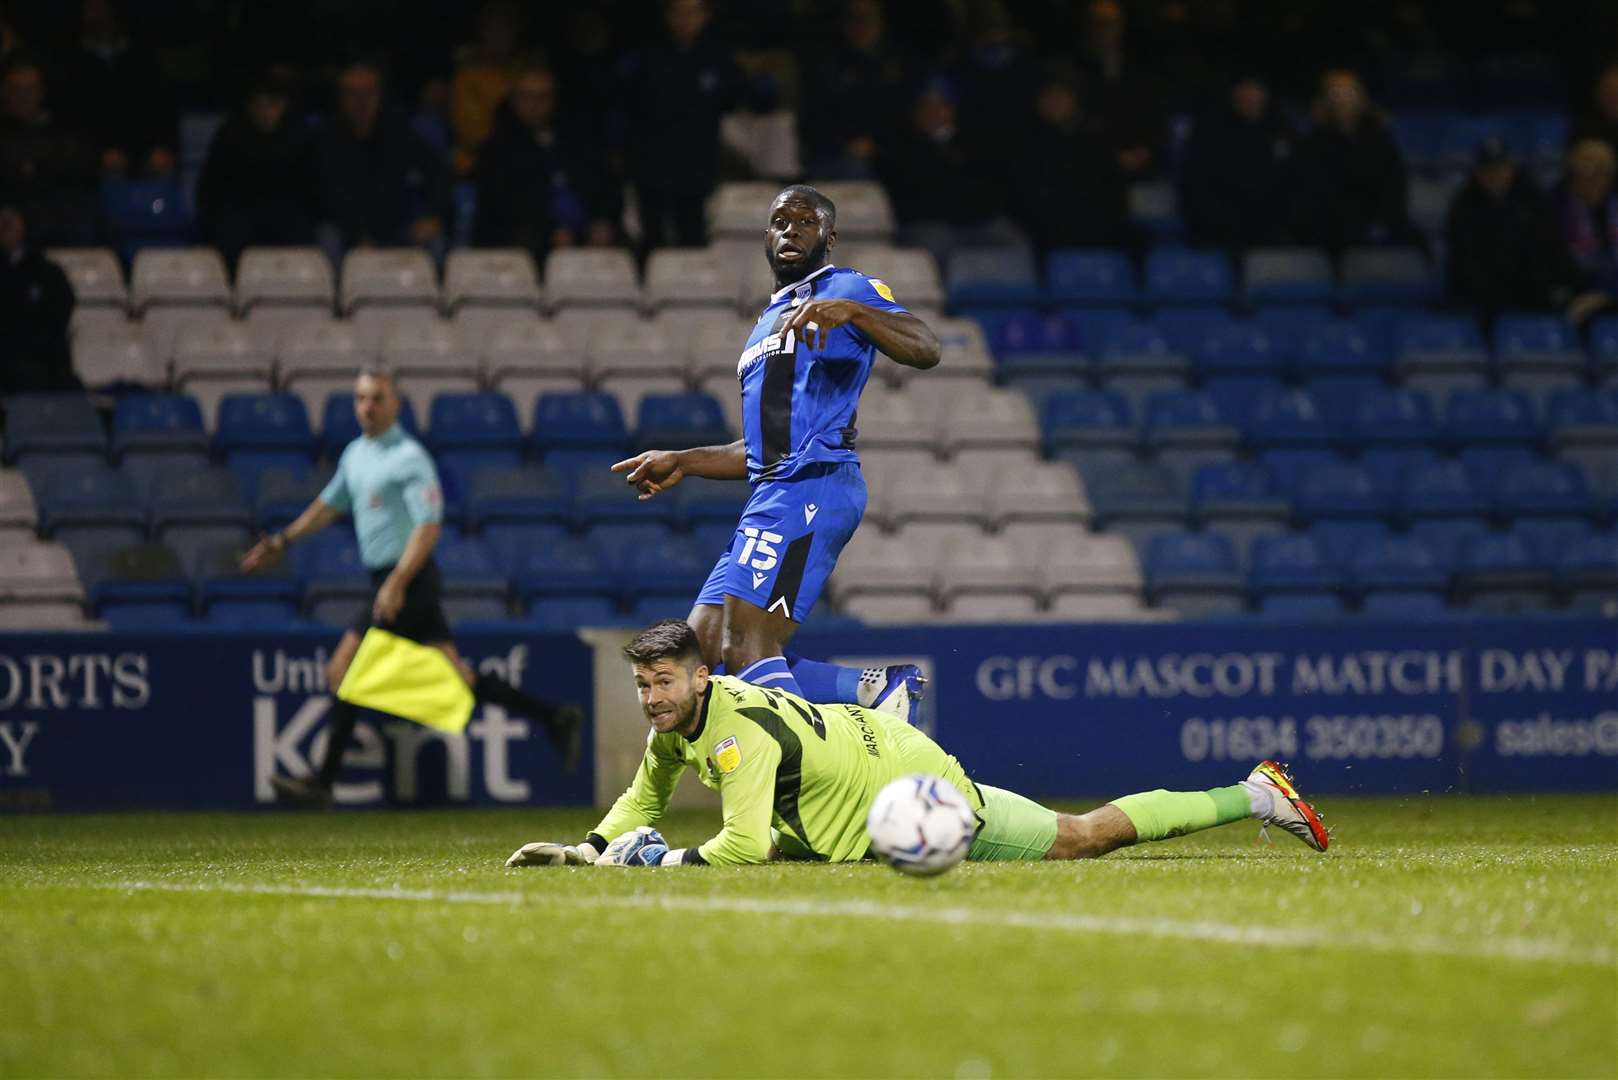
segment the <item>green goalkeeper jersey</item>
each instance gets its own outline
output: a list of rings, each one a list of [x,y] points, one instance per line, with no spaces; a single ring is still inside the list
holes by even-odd
[[[782,834],[782,847],[828,862],[863,859],[869,845],[866,816],[878,791],[891,780],[913,772],[942,776],[961,791],[976,812],[982,810],[983,798],[958,761],[924,734],[886,713],[850,705],[822,705],[726,676],[715,676],[701,705],[696,733],[689,738],[677,733],[652,734],[634,780],[593,832],[608,839],[660,819],[685,768],[693,768],[704,785],[721,793],[723,829],[698,849],[702,861],[716,865],[764,862],[771,854],[772,826]]]

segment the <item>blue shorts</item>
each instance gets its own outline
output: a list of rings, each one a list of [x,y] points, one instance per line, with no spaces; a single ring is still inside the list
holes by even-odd
[[[778,610],[801,623],[811,611],[843,548],[857,528],[867,503],[866,485],[857,462],[812,464],[786,480],[761,482],[753,489],[731,541],[695,601],[700,605],[723,605],[725,595],[733,596],[766,610]]]

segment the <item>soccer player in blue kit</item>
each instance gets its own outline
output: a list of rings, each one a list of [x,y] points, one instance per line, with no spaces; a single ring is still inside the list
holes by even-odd
[[[886,283],[828,261],[837,238],[835,206],[825,195],[803,184],[784,188],[769,209],[764,248],[778,286],[749,336],[737,366],[743,405],[743,439],[725,446],[649,451],[613,465],[648,500],[690,476],[749,481],[753,488],[735,533],[702,590],[688,619],[700,642],[704,661],[753,684],[781,689],[814,702],[852,704],[889,711],[911,722],[926,681],[912,664],[857,670],[786,655],[785,647],[816,601],[841,551],[858,525],[866,504],[866,489],[855,447],[858,402],[878,351],[907,366],[928,370],[940,361],[940,343],[925,323],[901,307]]]

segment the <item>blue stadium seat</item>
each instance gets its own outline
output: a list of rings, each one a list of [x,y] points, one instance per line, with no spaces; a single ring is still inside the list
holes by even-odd
[[[1134,408],[1139,408],[1153,391],[1180,389],[1188,385],[1191,375],[1190,356],[1173,343],[1164,328],[1152,322],[1128,321],[1120,324],[1100,353],[1099,373],[1105,388],[1124,396]]]
[[[1192,349],[1196,369],[1203,378],[1249,373],[1268,374],[1281,372],[1287,366],[1288,358],[1271,334],[1255,321],[1247,320],[1209,328]]]
[[[303,402],[298,396],[288,393],[267,393],[263,394],[226,394],[220,402],[214,444],[219,453],[227,455],[240,451],[294,452],[312,458],[315,451],[315,442]]]
[[[1440,606],[1449,581],[1450,571],[1446,561],[1438,557],[1430,546],[1417,537],[1392,535],[1368,543],[1354,554],[1349,564],[1349,577],[1355,589],[1361,593],[1368,611],[1372,610],[1371,597],[1378,594],[1425,594],[1438,600]]]
[[[1225,420],[1213,399],[1205,393],[1185,390],[1153,391],[1147,402],[1144,435],[1147,450],[1158,461],[1169,466],[1182,475],[1189,476],[1200,466],[1231,460],[1239,448],[1241,437],[1239,429]]]
[[[222,600],[206,605],[204,611],[206,620],[211,626],[232,630],[251,630],[259,632],[295,629],[302,625],[295,604],[289,601],[273,600]]]
[[[1333,287],[1331,263],[1325,252],[1317,249],[1297,247],[1257,248],[1249,251],[1243,261],[1243,276],[1246,298],[1249,304],[1315,304],[1329,302],[1332,297]]]
[[[1078,347],[1074,336],[1074,325],[1063,316],[1019,309],[1000,313],[980,320],[991,349],[998,361],[1003,361],[1007,355],[1017,353],[1053,353],[1078,351]]]
[[[1045,400],[1040,418],[1047,454],[1052,455],[1070,449],[1132,448],[1137,440],[1128,403],[1120,395],[1101,391],[1079,390],[1052,393]]]
[[[1278,448],[1317,448],[1331,445],[1335,435],[1318,402],[1305,390],[1293,388],[1261,394],[1252,404],[1243,424],[1244,436],[1248,444],[1260,450]]]
[[[1294,504],[1301,517],[1309,521],[1390,517],[1395,507],[1392,494],[1377,485],[1367,470],[1358,464],[1345,462],[1312,471],[1300,479],[1293,492]]]
[[[655,523],[670,527],[676,523],[679,510],[677,499],[672,493],[662,494],[644,501],[640,500],[635,490],[626,483],[623,474],[615,474],[603,469],[592,469],[579,474],[574,481],[574,521],[579,528],[586,528],[605,523],[622,523],[630,525]]]
[[[1228,256],[1220,252],[1183,249],[1156,249],[1149,254],[1145,268],[1144,294],[1147,301],[1155,305],[1194,305],[1227,304],[1235,297],[1235,278]]]
[[[592,473],[609,471],[611,466],[623,457],[623,452],[582,449],[556,449],[545,453],[544,466],[567,478],[570,484],[576,485],[580,477]]]
[[[1618,370],[1618,315],[1606,315],[1592,320],[1588,332],[1590,360],[1597,380],[1609,380]]]
[[[1288,360],[1295,358],[1307,341],[1323,332],[1337,320],[1329,307],[1309,304],[1294,305],[1267,305],[1254,308],[1247,320],[1259,327],[1270,337],[1274,351]]]
[[[1408,388],[1381,388],[1361,395],[1353,404],[1347,428],[1350,443],[1363,447],[1421,446],[1435,443],[1440,432],[1430,399],[1421,391]]]
[[[1084,309],[1076,310],[1068,309],[1061,313],[1068,326],[1068,334],[1074,348],[1092,357],[1104,357],[1116,350],[1127,328],[1141,324],[1130,311],[1107,309],[1092,310]]]
[[[691,603],[677,592],[670,592],[642,596],[631,603],[628,612],[628,617],[632,626],[643,626],[656,621],[674,618],[685,618],[691,610]]]
[[[1445,406],[1440,435],[1455,446],[1496,445],[1531,445],[1540,442],[1542,433],[1532,405],[1526,395],[1515,391],[1496,389],[1458,389],[1452,392]]]
[[[1065,249],[1052,252],[1046,263],[1047,296],[1050,302],[1059,306],[1123,307],[1133,304],[1138,296],[1133,267],[1126,253],[1112,250],[1081,250]]]
[[[1618,533],[1607,531],[1593,534],[1564,548],[1556,562],[1558,580],[1567,593],[1570,604],[1575,610],[1618,615]]]
[[[1406,477],[1437,462],[1439,458],[1435,451],[1426,447],[1377,447],[1373,446],[1362,451],[1358,459],[1380,489],[1396,493],[1402,488]]]
[[[525,563],[530,552],[559,545],[572,539],[566,527],[558,524],[500,523],[489,525],[479,533],[494,554],[497,564],[508,577],[515,577]]]
[[[297,517],[323,490],[330,477],[300,468],[277,467],[264,470],[258,474],[253,503],[255,515],[259,529],[268,532],[282,528]]]
[[[1522,537],[1512,534],[1489,533],[1467,539],[1461,546],[1455,582],[1456,597],[1476,611],[1504,614],[1544,610],[1552,605],[1553,578],[1550,569],[1539,562],[1537,555]]]
[[[1150,321],[1163,335],[1171,349],[1190,357],[1199,351],[1205,338],[1211,335],[1225,332],[1238,325],[1237,318],[1224,308],[1199,305],[1164,308],[1152,314]]]
[[[302,590],[302,580],[295,570],[296,558],[284,558],[251,574],[244,574],[238,565],[244,547],[238,542],[198,548],[184,565],[194,582],[204,611],[210,611],[215,603],[268,603],[285,604],[295,612]]]
[[[232,452],[228,457],[227,465],[240,484],[242,492],[250,502],[257,502],[260,478],[268,473],[289,473],[296,476],[308,476],[313,470],[313,465],[308,455],[301,451],[262,451],[241,450]]]
[[[473,478],[467,500],[469,518],[474,529],[481,531],[495,525],[552,523],[565,524],[573,518],[573,503],[571,487],[567,480],[552,470],[536,467],[508,467],[482,470]]]
[[[1233,546],[1229,539],[1217,533],[1173,531],[1157,533],[1146,544],[1144,562],[1148,597],[1154,605],[1169,607],[1187,617],[1237,615],[1245,610],[1246,591]]]
[[[1506,521],[1525,516],[1550,516],[1581,517],[1591,514],[1595,509],[1582,471],[1577,465],[1536,461],[1512,466],[1504,470],[1493,489],[1495,514]]]
[[[1340,302],[1355,307],[1370,305],[1424,305],[1439,298],[1439,285],[1421,250],[1413,248],[1351,248],[1343,255],[1341,281],[1338,296]]]
[[[206,451],[207,439],[200,409],[194,399],[184,394],[146,393],[121,397],[115,408],[113,424],[113,453],[120,460],[141,452]]]
[[[1160,464],[1135,461],[1120,465],[1104,464],[1081,470],[1086,492],[1091,502],[1097,525],[1133,538],[1159,529],[1182,527],[1186,522],[1186,498],[1183,487],[1173,471]]]
[[[1493,339],[1497,369],[1508,387],[1525,392],[1542,402],[1559,390],[1578,387],[1584,379],[1588,364],[1571,326],[1559,316],[1508,314],[1496,319]]]
[[[544,393],[536,400],[534,424],[531,440],[535,452],[545,456],[558,449],[600,451],[620,454],[628,450],[630,440],[621,407],[616,397],[606,393],[569,392],[557,393]]]
[[[1381,520],[1361,519],[1357,520],[1321,520],[1310,526],[1308,532],[1322,557],[1334,565],[1345,569],[1353,565],[1360,552],[1389,538],[1392,534],[1388,525]]]
[[[236,476],[229,470],[217,467],[199,469],[183,468],[162,472],[149,492],[148,504],[153,535],[161,540],[168,529],[184,526],[228,526],[245,530],[251,527],[254,519]]]
[[[705,549],[711,552],[716,560],[727,550],[737,532],[737,521],[727,523],[711,522],[694,526],[691,530],[692,537]]]
[[[185,574],[176,553],[164,545],[146,543],[98,552],[93,556],[87,577],[89,606],[100,615],[110,605],[129,604],[176,605],[184,609],[181,618],[188,617],[192,602],[192,586]]]
[[[1344,612],[1344,603],[1341,597],[1331,592],[1318,591],[1314,592],[1272,592],[1258,595],[1256,611],[1259,617],[1284,622],[1330,621],[1340,618]]]
[[[5,458],[8,462],[20,462],[25,456],[37,454],[60,455],[69,453],[104,458],[107,446],[107,439],[98,415],[90,399],[81,394],[21,394],[5,398],[6,429],[4,442]]]
[[[1244,427],[1254,402],[1261,398],[1282,392],[1285,386],[1279,377],[1266,375],[1230,376],[1207,379],[1202,386],[1202,391],[1213,399],[1221,415],[1226,421],[1239,427]]]
[[[1043,297],[1032,255],[1024,248],[963,249],[950,254],[946,271],[947,302],[952,309],[1035,305],[1042,303]]]
[[[1500,479],[1506,472],[1519,466],[1536,464],[1541,460],[1535,452],[1527,447],[1511,445],[1485,446],[1467,446],[1457,455],[1457,459],[1465,469],[1475,488],[1482,492],[1491,492],[1498,484]]]
[[[509,577],[490,546],[478,538],[444,537],[435,547],[433,556],[442,574],[445,599],[493,601],[489,617],[504,616],[509,590]]]
[[[619,567],[625,564],[635,550],[659,545],[673,532],[667,525],[653,522],[595,526],[586,531],[582,538],[598,550],[609,567]]]
[[[184,246],[192,241],[193,223],[188,200],[177,179],[173,177],[112,180],[102,183],[99,195],[101,213],[121,240],[121,253],[127,262],[142,248]]]
[[[1491,500],[1486,491],[1479,491],[1461,462],[1454,460],[1438,461],[1406,476],[1399,489],[1398,510],[1404,519],[1483,516],[1491,510]]]
[[[57,470],[35,488],[40,532],[48,537],[69,529],[89,527],[117,527],[144,533],[146,526],[145,509],[134,492],[127,476],[104,465]]]
[[[1582,443],[1618,446],[1618,387],[1598,390],[1580,387],[1556,390],[1550,397],[1546,413],[1550,442],[1555,446]]]
[[[1394,323],[1392,328],[1395,371],[1402,381],[1432,393],[1443,393],[1460,387],[1481,387],[1486,383],[1489,371],[1489,355],[1485,348],[1481,332],[1473,319],[1453,315],[1411,315]]]
[[[1328,449],[1314,448],[1291,449],[1285,448],[1265,450],[1259,456],[1259,461],[1270,475],[1276,491],[1289,495],[1294,491],[1303,478],[1312,472],[1331,467],[1345,460],[1342,456]]]
[[[618,587],[606,555],[598,545],[581,538],[570,538],[562,542],[529,550],[519,565],[516,584],[518,595],[529,604],[553,598],[609,598],[616,595]]]
[[[725,444],[732,441],[733,435],[728,429],[723,408],[717,400],[704,393],[650,394],[641,399],[636,437],[640,449],[665,448],[674,449]]]
[[[1332,374],[1383,374],[1390,369],[1390,355],[1385,333],[1375,326],[1348,319],[1331,319],[1301,338],[1295,355],[1298,374],[1307,378]]]
[[[1451,517],[1414,520],[1409,527],[1409,537],[1425,545],[1446,573],[1452,574],[1457,570],[1461,551],[1465,545],[1478,537],[1488,535],[1488,524],[1484,519],[1475,517]]]
[[[620,581],[624,595],[635,604],[653,596],[671,601],[678,605],[673,617],[682,617],[688,612],[714,566],[714,554],[696,543],[690,535],[670,534],[660,542],[630,549],[620,568]]]
[[[718,525],[728,530],[733,530],[747,502],[751,490],[747,483],[687,477],[674,489],[673,496],[678,507],[677,516],[687,529],[696,529],[706,525]]]
[[[1204,528],[1216,530],[1229,538],[1244,556],[1258,537],[1278,533],[1286,528],[1292,517],[1291,504],[1277,491],[1267,470],[1259,464],[1250,462],[1227,462],[1201,465],[1192,476],[1190,499],[1192,518]]]
[[[557,597],[536,597],[527,610],[527,619],[537,630],[570,632],[582,627],[607,627],[627,624],[629,618],[619,612],[613,599],[605,596]]]
[[[1249,584],[1253,592],[1260,596],[1277,593],[1334,593],[1345,588],[1348,580],[1346,572],[1336,563],[1326,558],[1310,534],[1292,533],[1283,535],[1258,537],[1253,546]]]
[[[1554,567],[1561,563],[1564,553],[1583,543],[1597,532],[1589,522],[1578,518],[1547,516],[1520,517],[1510,522],[1510,532],[1523,540],[1541,563]]]
[[[428,439],[436,453],[465,451],[518,453],[521,449],[522,437],[513,402],[503,394],[491,392],[438,394],[432,401]]]
[[[97,611],[98,616],[107,623],[109,630],[122,633],[136,633],[180,629],[193,624],[190,604],[184,601],[108,600]]]
[[[320,454],[334,461],[350,443],[362,434],[355,414],[352,392],[328,394],[323,410],[320,440]],[[398,423],[407,434],[419,439],[420,431],[411,398],[401,396]]]

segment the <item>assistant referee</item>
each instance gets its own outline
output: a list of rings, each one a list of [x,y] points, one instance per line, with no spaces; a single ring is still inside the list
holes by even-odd
[[[582,711],[575,705],[551,705],[490,674],[475,674],[453,645],[441,598],[441,576],[431,554],[441,534],[442,497],[435,467],[426,450],[398,425],[399,398],[391,376],[377,367],[362,368],[355,382],[354,407],[362,435],[344,449],[332,479],[313,503],[282,531],[263,538],[242,557],[241,568],[248,573],[275,562],[291,544],[352,513],[362,560],[369,570],[374,594],[340,640],[327,666],[328,685],[335,695],[368,628],[375,626],[441,651],[456,665],[478,701],[491,703],[541,722],[570,772],[577,762]],[[282,799],[304,805],[330,806],[332,786],[352,737],[358,708],[334,697],[328,712],[328,743],[317,774],[309,779],[272,775],[270,783]]]

